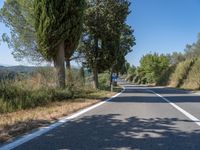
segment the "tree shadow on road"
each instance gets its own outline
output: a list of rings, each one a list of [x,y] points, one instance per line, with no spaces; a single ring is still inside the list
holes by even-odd
[[[70,121],[46,134],[27,143],[16,149],[22,150],[29,149],[38,149],[59,150],[63,149],[70,150],[113,150],[117,149],[140,150],[200,150],[200,128],[193,122],[188,119],[170,118],[155,118],[140,118],[133,115],[132,117],[126,117],[122,115],[118,114],[108,114],[104,113],[102,109],[97,109],[95,115],[92,113],[88,113],[74,120]],[[139,90],[135,90],[125,91],[123,94],[116,98],[108,102],[111,103],[127,103],[131,102],[136,103],[167,103],[157,96],[144,90]],[[192,102],[188,95],[188,99],[183,99],[179,102]],[[195,100],[196,101],[200,102],[199,95]],[[134,94],[129,95],[129,92]],[[101,113],[98,115],[96,114]]]
[[[137,89],[132,88],[134,89],[128,89],[122,93],[124,93],[124,94],[120,96],[119,96],[115,99],[114,99],[109,102],[120,103],[127,103],[125,102],[132,103],[168,103],[150,91],[145,89],[141,89],[135,88]],[[154,89],[150,89],[162,95],[163,93],[163,96],[172,102],[177,103],[192,103],[192,102],[196,103],[200,103],[200,95],[191,94],[191,93],[180,90],[164,89],[164,90],[160,88],[152,88]]]
[[[200,130],[196,130],[188,129],[187,130],[187,126],[191,125],[191,121],[187,120],[181,120],[177,118],[141,118],[133,117],[127,118],[123,120],[119,119],[120,115],[118,114],[109,114],[107,115],[101,115],[85,116],[80,119],[69,122],[65,124],[61,127],[49,133],[42,137],[38,140],[34,140],[33,143],[35,149],[41,149],[42,144],[45,149],[56,149],[79,150],[104,150],[102,149],[111,150],[115,149],[146,150],[200,150]],[[186,127],[183,131],[177,126],[182,122]],[[48,141],[49,144],[44,144],[43,140]]]

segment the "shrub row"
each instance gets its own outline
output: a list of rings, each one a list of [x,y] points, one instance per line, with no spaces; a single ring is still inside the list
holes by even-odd
[[[170,80],[170,86],[177,87],[182,87],[188,78],[189,74],[196,62],[196,59],[190,59],[192,60],[187,60],[178,64],[173,74],[171,75]]]
[[[13,85],[6,83],[7,84],[3,83],[5,84],[0,84],[0,113],[10,112],[22,109],[33,108],[35,107],[44,105],[49,103],[53,101],[57,101],[73,98],[73,93],[69,88],[63,89],[56,89],[44,88],[35,90],[29,89],[23,89],[14,85]]]

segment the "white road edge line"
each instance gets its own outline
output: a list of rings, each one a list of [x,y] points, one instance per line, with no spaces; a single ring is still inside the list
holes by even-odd
[[[57,122],[50,125],[46,127],[42,127],[38,129],[38,130],[34,132],[23,136],[18,139],[17,139],[10,143],[6,144],[1,147],[0,146],[0,150],[10,150],[19,146],[29,141],[46,133],[55,128],[60,126],[69,121],[89,111],[98,107],[115,98],[121,94],[125,91],[125,87],[123,87],[123,90],[119,93],[104,101],[98,103],[94,105],[84,109],[78,112],[66,117],[61,119]]]
[[[200,93],[195,92],[191,94],[200,95]]]
[[[194,116],[183,109],[174,103],[167,99],[161,95],[157,93],[152,90],[146,89],[149,91],[153,93],[167,102],[182,113],[191,120],[199,126],[200,126],[200,120]]]

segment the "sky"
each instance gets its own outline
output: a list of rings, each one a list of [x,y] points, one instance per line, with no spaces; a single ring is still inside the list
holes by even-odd
[[[142,56],[150,52],[153,53],[171,53],[175,51],[178,52],[183,52],[186,44],[191,44],[197,40],[197,35],[200,31],[200,10],[199,12],[200,4],[200,0],[130,0],[132,3],[130,7],[131,13],[127,19],[127,23],[133,27],[134,31],[134,35],[136,39],[136,46],[133,47],[133,51],[126,56],[128,62],[137,67]],[[6,44],[1,43],[0,48],[0,64],[7,65],[27,65],[27,62],[16,62],[12,56],[12,49],[9,49]],[[5,32],[9,32],[9,30],[0,22],[0,35]],[[0,0],[0,9],[3,5],[3,0]]]

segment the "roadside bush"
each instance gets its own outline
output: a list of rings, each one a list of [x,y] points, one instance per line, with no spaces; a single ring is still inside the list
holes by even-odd
[[[200,87],[200,58],[198,58],[197,61],[196,60],[190,71],[188,75],[188,77],[184,84],[183,83],[183,88],[194,89],[198,89],[199,91]]]
[[[110,74],[107,72],[99,74],[99,87],[101,90],[105,90],[109,88]]]
[[[176,67],[175,65],[171,66],[170,66],[162,72],[156,84],[158,86],[164,86],[169,85],[170,79],[170,77],[174,71]]]
[[[29,74],[26,76],[19,76],[13,80],[6,80],[4,79],[0,80],[0,113],[12,112],[17,110],[33,108],[38,106],[42,106],[50,103],[54,101],[60,101],[72,99],[77,98],[90,98],[93,93],[98,92],[92,88],[90,79],[88,79],[88,83],[86,84],[87,81],[85,80],[83,70],[80,73],[78,69],[73,69],[73,78],[71,83],[67,85],[65,89],[60,89],[56,87],[55,70],[49,66],[45,68],[40,68],[36,69],[33,73]],[[99,75],[99,83],[101,89],[107,90],[109,86],[109,79],[110,75],[106,72]]]
[[[82,85],[81,87],[77,79],[73,86],[68,86],[64,89],[60,89],[56,88],[56,84],[55,73],[54,69],[49,67],[45,67],[47,68],[39,68],[36,70],[31,74],[25,77],[20,76],[14,80],[1,80],[0,83],[0,111],[1,113],[10,112],[23,109],[32,108],[39,106],[45,105],[53,101],[60,101],[69,99],[73,98],[84,97],[84,93],[88,93],[84,91],[88,90],[88,88],[84,89],[86,88]]]
[[[131,82],[133,82],[134,76],[136,75],[132,74],[128,74],[125,80]]]
[[[184,83],[184,82],[187,78],[190,71],[192,67],[195,62],[196,59],[190,59],[192,60],[187,60],[178,64],[176,68],[174,73],[171,75],[170,80],[170,86],[177,87],[181,87]]]
[[[32,108],[50,103],[50,102],[55,101],[65,100],[73,97],[73,93],[68,89],[52,89],[48,88],[34,89],[25,89],[12,85],[8,82],[7,83],[1,84],[0,85],[0,111],[1,113],[10,112],[22,109]]]
[[[136,84],[146,84],[147,82],[147,80],[145,76],[145,72],[140,68],[138,67],[135,72],[135,75],[132,82]]]

